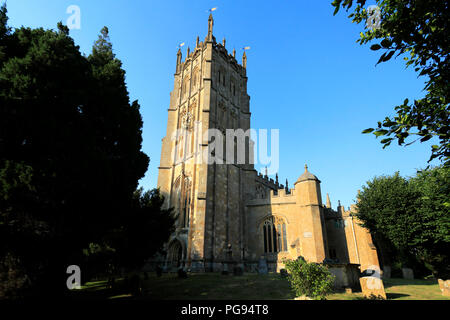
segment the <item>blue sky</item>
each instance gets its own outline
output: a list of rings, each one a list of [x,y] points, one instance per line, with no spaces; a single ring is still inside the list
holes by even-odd
[[[252,46],[247,53],[248,92],[251,97],[250,106],[252,114],[251,127],[257,129],[280,129],[280,161],[279,178],[283,183],[287,177],[291,186],[304,170],[304,163],[321,181],[323,200],[328,192],[334,208],[339,200],[347,207],[354,202],[358,189],[376,175],[391,174],[397,171],[406,176],[414,175],[417,169],[425,167],[430,153],[431,140],[424,144],[414,144],[406,148],[393,145],[385,150],[374,136],[360,134],[363,129],[374,126],[386,116],[393,115],[393,106],[400,104],[407,96],[410,100],[422,97],[424,79],[418,78],[413,69],[406,69],[402,57],[375,67],[379,54],[355,42],[363,27],[351,23],[344,11],[334,16],[330,0],[309,1],[305,0],[264,1],[242,0],[155,1],[91,0],[79,1],[75,0],[16,0],[7,2],[10,26],[42,27],[55,29],[58,21],[66,22],[70,15],[65,11],[72,4],[81,8],[81,28],[70,33],[84,54],[89,54],[101,28],[108,25],[115,54],[122,60],[131,100],[139,100],[144,121],[143,136],[143,149],[151,158],[149,169],[141,183],[147,190],[156,186],[162,138],[165,134],[170,91],[172,90],[178,44],[185,41],[184,56],[188,45],[194,48],[197,35],[203,40],[207,32],[208,8],[218,7],[214,14],[214,35],[220,42],[225,36],[229,52],[236,48],[239,62],[242,55],[242,46]]]

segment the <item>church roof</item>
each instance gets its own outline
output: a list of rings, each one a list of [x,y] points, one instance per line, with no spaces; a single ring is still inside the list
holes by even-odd
[[[296,182],[296,183],[309,180],[320,181],[316,176],[308,171],[308,168],[306,164],[305,165],[305,172],[300,176]]]

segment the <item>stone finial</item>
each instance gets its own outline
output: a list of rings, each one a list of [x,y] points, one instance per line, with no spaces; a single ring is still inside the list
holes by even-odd
[[[276,172],[276,181],[275,179],[277,185],[278,183],[278,174]]]
[[[247,65],[247,58],[245,50],[244,51],[242,61],[242,65],[245,69]]]
[[[306,163],[305,165],[305,172],[309,171],[308,170],[308,167]]]
[[[267,178],[268,174],[267,165],[265,168],[265,175]]]
[[[233,49],[233,58],[236,58],[236,51],[237,50]]]
[[[197,36],[196,41],[196,48],[200,47],[199,46],[199,36]]]
[[[190,53],[190,47],[188,47],[187,50],[187,57],[189,57]]]
[[[210,41],[212,40],[213,32],[213,28],[214,22],[213,17],[211,12],[208,20],[208,40]]]
[[[179,48],[177,53],[177,57],[176,72],[177,73],[179,72],[180,66],[181,65],[182,57],[181,49]]]
[[[226,41],[225,36],[222,41],[222,44],[225,49],[226,43]]]
[[[327,208],[331,208],[331,203],[330,198],[328,193],[327,192],[326,201],[326,206]]]

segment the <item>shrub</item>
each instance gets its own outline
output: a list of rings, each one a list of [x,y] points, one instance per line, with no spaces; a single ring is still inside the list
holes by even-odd
[[[285,260],[283,261],[288,272],[288,279],[293,290],[297,296],[306,296],[313,299],[319,300],[324,300],[327,294],[331,293],[334,280],[334,276],[329,271],[327,267],[322,264],[306,262],[303,257],[298,257],[297,260]]]

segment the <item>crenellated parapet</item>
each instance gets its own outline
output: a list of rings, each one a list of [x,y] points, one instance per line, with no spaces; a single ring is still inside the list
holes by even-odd
[[[274,179],[268,177],[268,176],[258,172],[257,176],[256,177],[256,182],[257,182],[272,190],[278,190],[281,188],[283,188],[284,187],[277,182],[279,181],[274,181]]]

